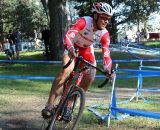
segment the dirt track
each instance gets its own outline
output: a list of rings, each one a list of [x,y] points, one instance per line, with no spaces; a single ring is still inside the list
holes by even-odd
[[[12,102],[9,107],[6,107],[2,112],[1,110],[0,119],[0,130],[39,130],[40,126],[41,122],[40,124],[42,118],[41,117],[40,112],[44,103],[44,98],[41,99],[40,97],[36,98],[38,97],[30,96],[32,97],[26,96],[24,96],[20,99],[16,99],[16,96],[14,100],[16,102]]]
[[[42,108],[44,107],[45,103],[47,100],[47,95],[41,95],[37,96],[31,95],[19,95],[18,98],[19,96],[18,100],[16,95],[9,96],[11,95],[7,94],[3,94],[5,95],[0,95],[0,99],[1,98],[8,96],[9,104],[2,108],[2,110],[0,107],[0,130],[40,130],[42,121],[41,112]],[[85,102],[91,102],[95,100],[95,98],[101,98],[105,96],[101,93],[92,93],[88,92],[87,95],[87,101]],[[83,130],[85,130],[84,128]]]
[[[3,99],[4,96],[8,96],[9,104],[9,106],[7,102],[5,106],[6,107],[0,108],[0,130],[40,130],[42,122],[41,111],[44,106],[46,101],[47,101],[47,95],[41,95],[37,96],[33,95],[20,95],[18,96],[19,98],[17,99],[17,95],[14,95],[10,96],[10,94],[3,94],[5,95],[0,95],[0,99],[4,100]],[[95,92],[87,92],[86,105],[91,104],[92,101],[103,99],[107,94],[107,97],[111,96],[107,93],[102,92],[104,91],[97,91]],[[133,95],[133,91],[131,90],[127,90],[128,93],[128,91],[132,92],[127,94]],[[83,128],[83,130],[88,130],[88,129]],[[98,130],[103,130],[101,129],[95,129]],[[118,129],[116,130],[120,130],[122,129]],[[90,130],[94,130],[92,129],[91,129]],[[110,128],[109,130],[111,130]]]

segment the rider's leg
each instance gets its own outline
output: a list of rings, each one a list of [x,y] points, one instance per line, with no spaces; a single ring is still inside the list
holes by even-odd
[[[50,92],[50,94],[48,100],[48,101],[45,108],[42,111],[42,116],[45,118],[47,118],[51,116],[52,115],[52,111],[54,103],[54,102],[56,98],[61,92],[63,90],[63,86],[64,82],[65,81],[67,77],[73,69],[74,65],[74,60],[66,69],[62,70],[62,73],[61,71],[53,82],[52,85]],[[66,65],[64,64],[68,63],[69,59],[69,57],[67,54],[63,56],[63,64]]]
[[[61,93],[63,89],[62,85],[63,86],[65,80],[70,73],[73,69],[74,65],[74,62],[72,62],[69,67],[68,67],[60,72],[54,81],[53,80],[52,86],[49,97],[47,104],[47,105],[52,106],[53,106],[54,102],[56,98],[60,93],[60,91]],[[64,55],[63,58],[63,64],[64,66],[67,62],[68,64],[69,58],[69,56],[68,55]]]
[[[91,70],[87,70],[85,71],[81,81],[80,86],[81,87],[86,91],[88,90],[88,88],[93,81],[96,73],[96,70],[94,69],[89,69]],[[72,109],[71,108],[73,104],[72,105],[74,98],[73,96],[72,99],[69,100],[67,104],[67,105],[64,110],[63,119],[68,122],[72,119]]]
[[[83,73],[83,77],[81,81],[80,86],[81,87],[85,90],[83,91],[87,91],[89,86],[90,86],[94,79],[95,78],[96,70],[92,68],[90,68],[84,72]],[[92,64],[96,66],[96,63],[94,54],[94,50],[93,46],[88,47],[90,48],[87,48],[83,49],[85,48],[80,48],[79,51],[79,55],[81,56],[86,60]],[[83,64],[81,64],[81,67],[83,67]]]
[[[95,77],[96,73],[96,70],[94,69],[89,69],[91,70],[86,70],[83,75],[80,85],[80,87],[84,89],[84,91],[87,91],[89,87],[93,81]],[[67,106],[67,107],[71,107],[72,105],[73,99],[72,99],[68,101]]]
[[[83,77],[81,81],[80,86],[81,87],[85,90],[83,91],[87,91],[89,87],[94,80],[96,74],[96,70],[94,69],[88,69],[90,70],[86,70],[83,75]]]

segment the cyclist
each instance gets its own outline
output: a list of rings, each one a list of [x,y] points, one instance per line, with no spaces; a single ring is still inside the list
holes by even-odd
[[[64,38],[64,43],[65,49],[63,57],[63,63],[64,65],[69,61],[70,57],[76,56],[75,52],[75,48],[79,48],[79,55],[83,57],[86,60],[96,65],[93,47],[94,42],[100,42],[102,46],[103,59],[104,63],[104,69],[109,73],[111,73],[112,64],[112,60],[111,60],[109,47],[110,39],[109,33],[106,29],[105,27],[106,27],[113,14],[112,8],[109,4],[101,2],[94,2],[92,8],[92,16],[87,16],[79,18],[76,24],[75,24],[69,29]],[[53,82],[48,101],[45,107],[42,111],[42,115],[44,118],[48,118],[52,115],[53,105],[56,98],[62,90],[63,87],[62,87],[65,80],[69,74],[73,69],[74,65],[74,61],[73,61],[68,68],[65,69],[61,71]],[[82,80],[80,84],[80,88],[81,87],[86,91],[91,83],[92,83],[94,79],[96,74],[96,70],[94,69],[89,69],[84,72]],[[70,119],[71,119],[71,109],[67,106],[63,115],[63,119],[66,121]],[[111,74],[111,79],[113,75]]]

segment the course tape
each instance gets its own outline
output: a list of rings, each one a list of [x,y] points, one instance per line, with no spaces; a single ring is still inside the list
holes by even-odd
[[[0,60],[0,63],[41,63],[54,64],[59,64],[63,62],[61,61],[40,61],[36,60],[38,61],[34,60]]]
[[[41,76],[43,77],[39,76],[8,76],[4,75],[2,76],[1,74],[0,78],[5,79],[19,79],[32,80],[52,80],[56,78],[54,77],[47,77]]]
[[[120,72],[124,72],[129,73],[133,75],[140,75],[138,74],[147,75],[160,75],[160,71],[154,70],[138,70],[124,69],[116,69]]]
[[[154,51],[159,51],[159,50],[153,47],[150,47],[137,44],[132,44],[132,46],[143,49],[148,49]]]
[[[12,61],[8,60],[0,60],[0,63],[40,63],[55,64],[60,64],[63,62],[61,61],[40,61],[36,60],[38,61],[34,60],[10,60]],[[153,59],[133,59],[119,60],[111,60],[115,63],[126,62],[140,62],[144,61],[144,62],[148,61],[149,62],[160,61],[160,58],[155,58]],[[97,63],[99,63],[103,62],[103,60],[96,60]]]
[[[156,66],[139,66],[142,68],[147,68],[156,69],[160,69],[160,67]]]
[[[153,71],[146,70],[148,71],[140,70],[124,70],[124,69],[119,71],[124,72],[131,73],[129,74],[117,74],[117,76],[115,77],[120,78],[134,78],[138,77],[138,74],[142,74],[144,76],[142,77],[147,77],[160,76],[160,70],[159,72]],[[0,75],[0,78],[3,79],[18,79],[33,80],[54,80],[55,78],[56,77],[51,77],[45,76],[47,77],[43,76],[14,76]],[[101,75],[97,75],[96,78],[105,78],[105,76]]]

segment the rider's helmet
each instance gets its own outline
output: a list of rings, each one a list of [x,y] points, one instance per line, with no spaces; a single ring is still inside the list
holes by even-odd
[[[95,13],[101,14],[105,14],[111,16],[113,15],[113,11],[111,6],[109,4],[102,2],[97,2],[93,3],[92,9],[92,13],[97,12]]]

